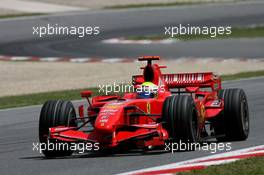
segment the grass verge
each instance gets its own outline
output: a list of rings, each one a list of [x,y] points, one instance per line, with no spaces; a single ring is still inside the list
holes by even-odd
[[[236,38],[249,38],[264,37],[264,26],[258,26],[254,27],[240,27],[232,28],[232,33],[229,35],[219,35],[215,37],[211,37],[210,35],[181,35],[173,38],[171,39],[176,39],[184,41],[193,40],[215,39]],[[151,35],[147,36],[131,36],[125,39],[134,40],[156,40],[167,39],[171,38],[165,35]]]
[[[243,79],[255,77],[259,77],[264,76],[264,70],[259,70],[261,71],[251,71],[238,73],[234,74],[222,75],[221,77],[223,81],[235,80],[239,79]]]
[[[76,89],[72,90],[68,90],[56,91],[48,92],[36,93],[32,94],[20,95],[10,96],[0,97],[0,109],[15,107],[20,107],[25,106],[42,104],[46,101],[52,99],[72,100],[77,100],[81,98],[80,96],[80,92],[86,89]],[[92,91],[95,92],[94,95],[99,95],[98,90],[99,92],[98,88],[87,88]]]
[[[80,97],[80,92],[86,89],[76,89],[72,90],[67,90],[59,91],[47,92],[32,94],[21,95],[0,97],[0,109],[15,107],[20,107],[25,106],[42,104],[46,101],[52,99],[73,100],[78,100],[82,97]],[[257,77],[264,76],[264,70],[260,71],[257,71],[245,72],[229,75],[225,75],[221,76],[223,81],[229,80],[233,80],[245,78]],[[94,92],[93,96],[98,95],[103,95],[103,93],[99,92],[99,88],[87,88],[86,90],[88,89]]]
[[[179,1],[164,3],[148,3],[136,4],[120,5],[116,5],[103,7],[106,9],[121,9],[136,8],[140,8],[157,7],[166,7],[175,6],[192,5],[204,4],[215,3],[219,3],[222,1],[213,0],[205,1],[202,0],[198,1]],[[228,1],[223,1],[226,2],[233,2],[244,1],[242,0],[232,0]]]
[[[42,13],[23,13],[19,14],[14,14],[0,15],[0,19],[11,18],[24,17],[28,16],[32,16],[45,15]]]
[[[214,166],[210,166],[202,170],[193,170],[189,172],[185,172],[177,173],[177,175],[263,175],[264,173],[264,157],[256,157],[247,159],[239,161],[238,161],[228,164]]]

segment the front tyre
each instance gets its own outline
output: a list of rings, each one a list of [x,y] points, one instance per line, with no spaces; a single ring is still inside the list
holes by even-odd
[[[167,130],[170,137],[172,141],[180,142],[178,141],[185,142],[195,143],[199,142],[200,135],[199,130],[197,112],[194,102],[193,98],[191,96],[185,95],[180,95],[176,96],[168,96],[164,102],[162,112],[162,119],[164,123],[163,127]]]
[[[48,143],[58,143],[57,141],[51,140],[48,139],[49,132],[49,128],[59,126],[69,126],[73,127],[77,126],[76,121],[76,113],[72,103],[68,101],[57,100],[53,100],[45,102],[41,110],[39,121],[39,142],[47,145],[44,147],[43,154],[48,158],[66,156],[72,155],[72,151],[68,149],[64,150],[57,150],[55,149],[51,150],[47,149]],[[67,143],[62,143],[65,144],[69,144]]]

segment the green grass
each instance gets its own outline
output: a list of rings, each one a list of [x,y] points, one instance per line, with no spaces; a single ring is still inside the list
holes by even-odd
[[[264,26],[258,26],[256,27],[240,27],[232,28],[232,33],[229,35],[219,35],[215,37],[210,37],[210,35],[183,35],[177,36],[171,39],[178,39],[183,41],[194,40],[214,39],[236,38],[249,38],[264,37]],[[145,39],[154,40],[168,39],[171,38],[167,35],[151,35],[147,36],[131,36],[126,39],[135,40],[147,40]]]
[[[244,160],[238,161],[228,164],[213,166],[208,167],[202,170],[193,170],[189,172],[181,172],[176,174],[179,175],[263,175],[264,173],[264,158],[262,157],[255,157],[253,158],[246,159]]]
[[[103,95],[103,93],[99,92],[99,88],[88,88],[86,89],[81,89],[67,90],[59,91],[47,92],[32,94],[21,95],[0,97],[0,109],[15,107],[20,107],[25,106],[42,104],[46,101],[52,99],[74,100],[78,100],[81,99],[80,94],[81,90],[86,90],[88,89],[94,92],[93,96],[98,95]],[[244,72],[231,75],[225,75],[221,76],[223,81],[229,80],[233,80],[245,78],[255,77],[264,76],[264,70],[262,71]]]
[[[24,17],[28,16],[32,16],[45,15],[42,13],[23,13],[19,14],[14,14],[0,15],[0,19],[11,18]]]
[[[80,96],[80,92],[86,89],[75,89],[73,90],[66,90],[58,91],[46,92],[30,94],[22,95],[10,96],[0,97],[0,109],[25,106],[42,104],[46,101],[52,99],[72,100],[77,100],[81,98]],[[91,90],[96,93],[93,95],[98,95],[98,88],[89,88],[89,90]]]
[[[162,3],[149,3],[135,4],[121,5],[117,5],[103,7],[106,9],[119,9],[136,8],[140,8],[157,7],[164,7],[175,6],[192,5],[202,4],[215,3],[221,3],[221,1],[218,1],[213,0],[209,1],[192,1],[194,2],[190,1],[183,2],[185,1],[180,2],[174,1],[176,2]],[[233,2],[242,1],[244,0],[233,0],[227,2]]]
[[[255,77],[259,77],[264,76],[264,70],[259,70],[261,71],[254,71],[244,72],[233,74],[227,75],[223,75],[221,76],[222,80],[227,81],[232,80],[243,79]]]

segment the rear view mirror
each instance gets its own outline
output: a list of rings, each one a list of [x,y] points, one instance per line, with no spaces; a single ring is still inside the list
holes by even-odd
[[[81,93],[81,97],[86,98],[91,97],[92,93],[93,92],[88,90],[86,91],[82,91]]]

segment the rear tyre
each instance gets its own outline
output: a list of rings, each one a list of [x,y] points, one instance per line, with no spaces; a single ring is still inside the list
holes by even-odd
[[[219,94],[219,98],[223,99],[224,101],[224,110],[223,112],[215,122],[214,125],[215,134],[218,135],[223,135],[223,137],[220,137],[216,139],[219,141],[240,141],[245,140],[248,138],[249,132],[249,113],[247,99],[245,93],[242,89],[223,89],[225,90],[220,90]]]
[[[39,121],[39,139],[40,143],[44,143],[45,145],[43,153],[47,158],[66,156],[72,155],[72,151],[68,149],[65,150],[47,149],[48,143],[58,143],[58,141],[48,139],[49,132],[49,128],[59,126],[73,126],[71,127],[77,126],[76,121],[73,119],[76,119],[76,113],[74,108],[71,102],[67,101],[57,100],[53,100],[45,102],[41,110]],[[67,144],[67,143],[60,142],[60,143]]]
[[[186,142],[194,143],[199,142],[199,131],[198,122],[197,111],[192,97],[191,96],[184,95],[180,95],[176,96],[168,96],[164,102],[162,112],[162,121],[164,122],[163,127],[167,130],[171,140],[178,142],[180,141],[183,142],[188,143]]]

